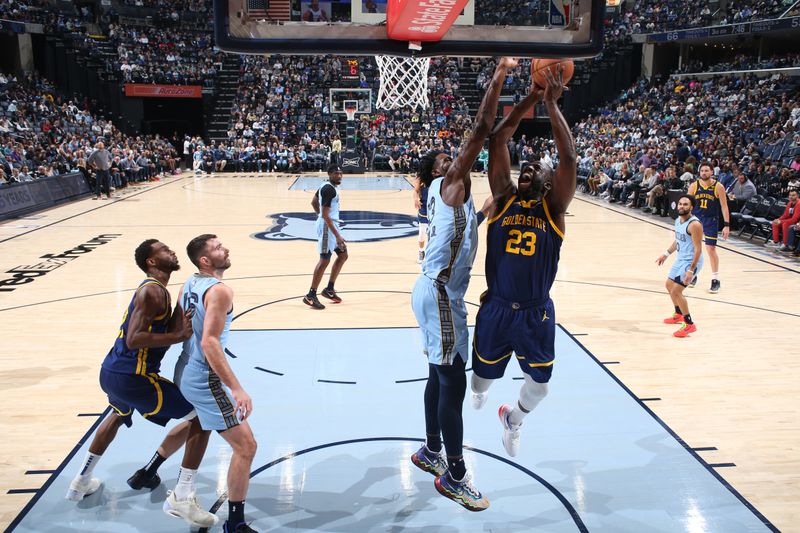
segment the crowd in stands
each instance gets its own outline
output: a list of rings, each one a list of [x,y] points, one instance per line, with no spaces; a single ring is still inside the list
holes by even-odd
[[[648,33],[688,28],[739,23],[778,17],[792,5],[793,1],[777,0],[737,0],[727,2],[724,8],[710,2],[687,2],[680,0],[636,0],[632,13],[635,33]]]
[[[122,75],[125,82],[134,83],[194,84],[213,85],[217,73],[221,67],[223,54],[213,49],[211,34],[206,32],[195,32],[181,31],[174,28],[159,28],[113,24],[109,29],[108,38],[118,53],[116,57],[106,59],[107,63],[106,68],[111,71],[117,69]]]
[[[78,6],[72,5],[68,8],[62,5],[57,11],[47,0],[27,0],[23,1],[13,0],[0,0],[0,19],[23,22],[42,24],[48,33],[81,32],[85,31],[85,23],[94,20],[94,12],[88,5]]]
[[[98,142],[103,141],[113,157],[111,173],[116,187],[123,187],[129,182],[143,181],[155,178],[160,174],[178,171],[179,157],[174,147],[166,140],[157,136],[125,136],[110,121],[92,114],[85,103],[60,98],[53,86],[34,74],[23,80],[0,73],[0,184],[29,181],[76,171],[81,171],[93,187],[95,171],[87,166],[87,160]]]
[[[243,59],[241,67],[241,83],[234,103],[227,142],[202,149],[213,153],[228,152],[228,161],[239,161],[235,166],[257,171],[308,170],[319,168],[319,161],[339,156],[343,140],[339,131],[340,114],[332,113],[327,89],[341,86],[341,59],[329,56],[300,57],[273,56],[269,58],[250,56]],[[459,93],[460,72],[455,59],[433,58],[428,75],[431,106],[425,110],[408,108],[357,115],[356,142],[367,166],[408,171],[413,168],[420,154],[434,147],[458,146],[464,134],[471,126],[471,118],[465,99]],[[360,58],[361,88],[377,89],[377,66],[372,58]],[[198,170],[207,170],[218,166],[204,163]],[[199,159],[208,160],[208,154],[203,154]],[[253,152],[262,154],[254,159]]]
[[[800,67],[800,53],[788,53],[773,56],[759,60],[758,58],[752,55],[738,54],[731,60],[717,61],[710,65],[698,60],[688,61],[678,72],[689,73],[732,71]]]
[[[732,212],[740,210],[748,200],[758,194],[779,199],[800,188],[800,95],[797,82],[780,74],[766,78],[722,76],[711,79],[671,79],[661,82],[641,80],[612,103],[573,127],[580,160],[579,182],[586,192],[606,200],[666,216],[668,209],[666,194],[671,189],[686,190],[691,182],[697,179],[700,162],[711,162],[715,176],[725,187]],[[539,157],[551,157],[545,144],[536,151]],[[533,143],[540,146],[545,142],[539,139]]]

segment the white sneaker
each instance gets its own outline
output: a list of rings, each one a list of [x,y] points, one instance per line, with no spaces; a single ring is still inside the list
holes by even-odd
[[[512,407],[504,403],[499,409],[498,414],[503,427],[503,432],[502,441],[505,449],[510,457],[515,457],[518,453],[520,441],[520,431],[521,425],[512,426],[508,420],[508,415],[512,412]]]
[[[163,509],[166,514],[174,517],[181,518],[190,524],[198,527],[205,528],[213,526],[217,524],[218,520],[217,516],[200,508],[195,495],[193,494],[188,498],[184,500],[178,500],[173,491],[168,491],[168,495],[163,505]]]
[[[471,400],[473,409],[479,410],[483,407],[486,402],[488,398],[488,391],[481,393],[471,392]]]
[[[67,500],[76,502],[82,500],[85,496],[89,496],[98,490],[102,483],[99,479],[93,477],[87,480],[83,480],[79,477],[76,477],[71,483],[66,495]]]

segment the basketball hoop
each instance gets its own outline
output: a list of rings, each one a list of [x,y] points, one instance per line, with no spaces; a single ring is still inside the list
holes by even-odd
[[[347,106],[349,107],[345,107],[345,112],[347,116],[347,120],[350,121],[354,121],[355,119],[355,115],[357,111],[357,107],[351,107]]]
[[[429,58],[386,56],[377,55],[376,59],[380,73],[380,85],[378,93],[376,106],[380,109],[393,109],[403,107],[410,107],[414,109],[420,107],[425,108],[429,107],[428,90],[428,71],[430,63]]]

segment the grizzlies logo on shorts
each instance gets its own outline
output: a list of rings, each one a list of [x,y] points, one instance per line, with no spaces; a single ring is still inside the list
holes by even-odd
[[[420,327],[425,353],[430,364],[447,365],[453,364],[456,353],[467,363],[469,346],[466,305],[463,299],[451,299],[448,295],[444,286],[423,275],[418,278],[414,286],[412,294],[412,308]]]
[[[236,415],[236,410],[230,389],[222,383],[219,377],[209,367],[198,364],[183,352],[178,360],[175,370],[175,381],[186,398],[194,407],[203,430],[210,431],[223,431],[239,425],[240,422]]]
[[[474,373],[484,379],[496,379],[502,377],[509,360],[515,355],[523,372],[531,376],[536,382],[546,383],[550,380],[554,363],[556,322],[553,303],[551,299],[541,302],[509,302],[496,297],[489,296],[482,303],[477,316],[477,324],[474,335],[472,365]]]

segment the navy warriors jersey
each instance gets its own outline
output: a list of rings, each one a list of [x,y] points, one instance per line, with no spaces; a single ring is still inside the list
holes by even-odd
[[[428,187],[423,184],[419,188],[420,202],[420,207],[418,211],[418,223],[427,223],[428,221],[427,211],[428,191]]]
[[[204,303],[205,294],[211,287],[222,282],[215,277],[196,273],[191,276],[185,283],[181,292],[181,300],[183,309],[187,311],[193,310],[192,321],[193,335],[184,341],[182,358],[188,356],[189,360],[207,368],[208,364],[201,347],[206,309]],[[232,310],[228,310],[226,321],[220,339],[221,347],[225,349],[232,319]]]
[[[686,262],[691,263],[695,253],[694,243],[691,236],[688,232],[688,228],[691,222],[700,220],[693,215],[683,223],[680,217],[677,217],[674,224],[675,238],[677,245],[677,255],[676,262]],[[703,256],[701,255],[697,266],[698,270],[703,264]]]
[[[696,193],[695,191],[696,204],[692,213],[701,219],[717,219],[720,207],[720,201],[716,191],[717,180],[713,179],[709,187],[704,187],[701,180],[696,181]]]
[[[429,224],[428,229],[428,243],[422,269],[422,274],[444,286],[451,300],[463,298],[468,286],[471,270],[477,251],[477,222],[471,195],[463,205],[449,206],[441,198],[441,188],[445,178],[438,178],[432,182],[428,192],[427,211]]]
[[[500,212],[489,220],[487,232],[487,248],[485,268],[489,295],[496,296],[508,301],[524,302],[545,300],[549,298],[549,292],[556,276],[563,238],[563,234],[556,226],[550,215],[546,200],[521,201],[515,194],[507,202]]]
[[[141,375],[159,372],[162,359],[169,347],[157,347],[133,349],[127,347],[126,343],[128,334],[129,322],[134,309],[136,298],[140,289],[147,285],[156,285],[162,289],[165,295],[166,305],[161,314],[155,317],[148,331],[152,333],[166,333],[171,319],[171,300],[169,292],[164,285],[154,278],[146,278],[139,286],[124,314],[118,334],[113,346],[102,363],[103,368],[112,372],[127,374],[137,374]]]

